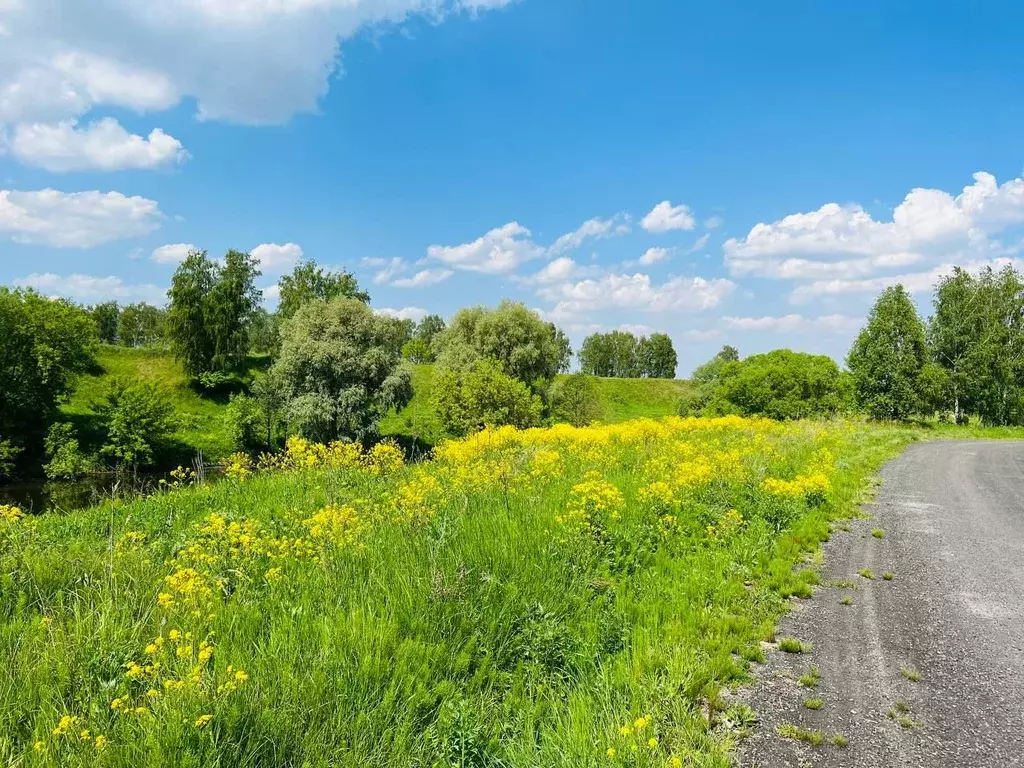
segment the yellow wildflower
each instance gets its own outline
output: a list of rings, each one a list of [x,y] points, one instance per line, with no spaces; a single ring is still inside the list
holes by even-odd
[[[107,737],[103,735],[97,735],[94,740],[94,743],[96,750],[101,750],[105,748],[108,743]]]
[[[195,726],[200,729],[204,728],[211,722],[213,718],[213,714],[202,714],[195,722]]]

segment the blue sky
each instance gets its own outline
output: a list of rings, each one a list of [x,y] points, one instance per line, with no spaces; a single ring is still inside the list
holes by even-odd
[[[75,0],[0,0],[0,280],[82,300],[161,301],[176,261],[192,245],[219,254],[230,247],[252,250],[263,259],[265,287],[302,257],[354,270],[379,308],[414,316],[514,297],[563,326],[577,343],[589,332],[624,327],[673,335],[684,375],[727,342],[746,354],[782,346],[843,357],[874,296],[889,283],[904,282],[927,311],[932,283],[952,266],[1017,263],[1024,223],[1024,55],[1019,44],[1024,8],[1014,3],[859,3],[854,11],[811,3],[704,3],[584,0],[180,0],[158,4],[108,0],[86,7]]]

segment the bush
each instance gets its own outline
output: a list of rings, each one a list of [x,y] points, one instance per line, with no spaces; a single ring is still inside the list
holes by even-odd
[[[81,450],[76,434],[72,425],[66,422],[59,422],[52,425],[45,440],[45,449],[48,462],[44,467],[44,471],[48,479],[74,480],[81,477],[89,468],[90,463],[88,458]]]
[[[575,426],[586,426],[600,417],[600,403],[593,377],[584,373],[576,373],[556,381],[551,388],[551,415],[553,421],[569,423]]]
[[[434,361],[434,357],[430,346],[420,338],[415,338],[405,343],[402,348],[402,354],[403,358],[413,363],[430,363]]]
[[[247,452],[267,445],[263,439],[266,420],[260,403],[254,398],[244,394],[238,394],[231,397],[226,409],[224,419],[233,450]]]
[[[781,349],[747,358],[743,361],[723,363],[703,413],[711,415],[760,415],[780,420],[830,416],[851,410],[853,405],[853,386],[849,374],[840,371],[836,363],[827,356],[802,353]]]
[[[154,384],[146,382],[126,383],[116,379],[111,385],[104,401],[96,407],[96,411],[106,420],[107,437],[100,453],[112,460],[118,466],[134,466],[152,464],[154,455],[154,449],[171,430],[172,406]]]
[[[497,362],[492,360],[479,360],[468,369],[460,371],[444,370],[435,378],[434,387],[435,408],[442,426],[451,435],[462,436],[487,426],[511,425],[522,429],[540,424],[543,403],[526,385],[503,372]]]
[[[22,449],[6,439],[0,439],[0,481],[13,476],[18,457]]]

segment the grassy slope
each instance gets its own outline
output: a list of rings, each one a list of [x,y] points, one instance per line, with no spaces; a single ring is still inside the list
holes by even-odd
[[[692,386],[687,380],[597,378],[596,382],[601,412],[600,420],[604,423],[618,423],[626,420],[644,417],[654,418],[675,414],[680,399]],[[414,399],[405,409],[384,419],[380,430],[386,435],[409,437],[429,445],[436,444],[444,435],[431,406],[433,365],[413,365]]]
[[[828,534],[830,519],[852,512],[869,475],[917,434],[902,428],[805,424],[761,430],[683,434],[702,460],[736,447],[750,459],[742,477],[689,491],[669,534],[639,490],[653,478],[647,460],[673,474],[686,468],[676,435],[651,443],[640,434],[620,453],[591,452],[601,442],[588,437],[552,471],[489,483],[471,457],[454,457],[449,466],[462,480],[441,480],[445,495],[430,502],[428,515],[404,522],[366,512],[358,548],[326,549],[321,561],[237,559],[218,565],[230,586],[199,613],[157,607],[157,593],[168,589],[166,559],[194,540],[200,557],[236,552],[218,538],[196,539],[196,525],[212,512],[256,520],[279,536],[303,532],[301,521],[326,504],[386,505],[403,483],[423,489],[422,477],[439,471],[428,464],[383,477],[344,471],[276,474],[167,493],[120,508],[104,507],[17,525],[0,538],[0,572],[7,573],[0,609],[0,763],[25,759],[25,766],[376,766],[408,765],[665,767],[677,756],[684,765],[725,768],[730,730],[707,731],[704,713],[719,687],[741,681],[792,593],[808,593],[815,574],[793,571]],[[581,479],[594,467],[626,497],[621,516],[604,517],[607,534],[566,538],[558,522]],[[837,453],[831,491],[822,506],[779,506],[760,491],[760,478],[806,472],[823,444]],[[149,660],[142,646],[174,627],[195,631],[183,660],[168,649],[157,652],[165,667],[153,682],[128,678],[124,663]],[[198,687],[147,699],[144,691],[191,670],[197,642],[215,630],[216,652]],[[81,725],[112,739],[104,753],[51,733],[64,713],[84,717]],[[725,540],[706,533],[734,507],[748,522]],[[214,694],[215,685],[231,677],[228,664],[244,668],[251,678],[237,693]],[[109,708],[115,696],[148,708],[144,714],[120,715]],[[129,529],[145,533],[141,547],[115,545]],[[641,715],[653,718],[636,733],[618,734]],[[263,573],[271,564],[285,568],[280,579],[268,583]],[[202,713],[215,718],[202,732],[193,725]],[[790,520],[780,534],[767,521]],[[36,738],[44,741],[45,752],[30,751]]]
[[[200,393],[191,387],[180,365],[168,351],[102,346],[97,356],[100,370],[82,377],[68,402],[61,409],[76,424],[88,447],[95,448],[101,437],[93,405],[102,399],[111,381],[116,378],[132,381],[146,381],[156,383],[173,405],[175,430],[171,436],[172,444],[164,459],[187,464],[196,451],[202,451],[207,458],[214,459],[230,454],[231,446],[225,429],[224,418],[227,395],[213,397]],[[261,359],[253,358],[253,367],[259,367]]]

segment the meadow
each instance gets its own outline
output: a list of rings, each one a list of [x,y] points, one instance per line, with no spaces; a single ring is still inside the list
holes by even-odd
[[[916,437],[914,430],[841,421],[777,423],[762,419],[665,417],[583,428],[495,429],[439,446],[432,460],[408,467],[396,447],[384,442],[366,454],[346,443],[323,447],[292,438],[285,453],[254,465],[239,457],[224,482],[192,486],[187,478],[150,498],[31,518],[8,506],[0,512],[0,762],[31,766],[728,766],[733,745],[753,723],[753,712],[722,697],[722,690],[746,681],[791,599],[809,597],[818,576],[809,562],[835,519],[852,513],[876,467]]]

